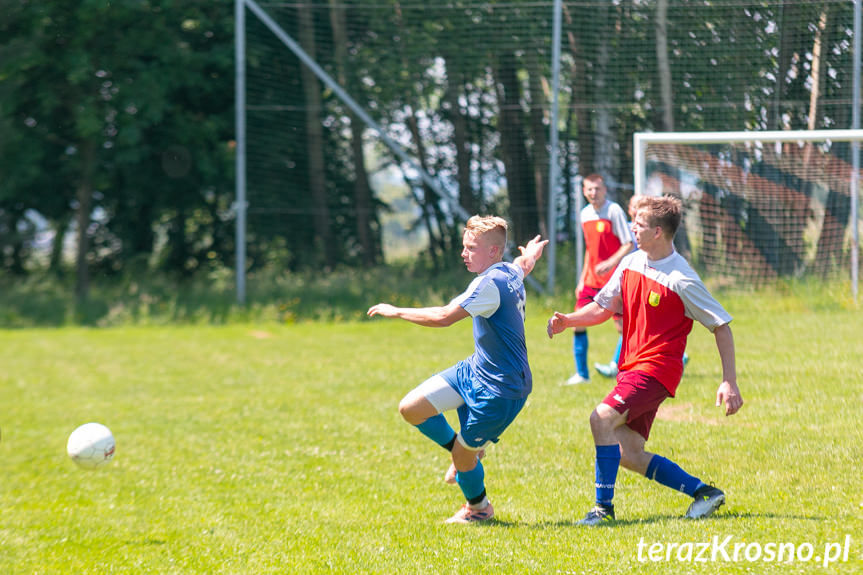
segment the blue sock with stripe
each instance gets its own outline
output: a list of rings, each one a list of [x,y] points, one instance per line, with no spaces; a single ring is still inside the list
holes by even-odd
[[[477,460],[476,468],[465,472],[458,471],[456,474],[456,481],[467,501],[472,504],[479,503],[485,495],[484,476],[484,469],[481,462]]]
[[[443,447],[451,450],[456,434],[443,414],[438,414],[415,426],[421,433]]]
[[[621,458],[620,449],[618,444],[611,445],[596,445],[596,462],[595,466],[596,470],[596,504],[607,507],[612,507],[617,473],[618,473]]]
[[[586,331],[576,332],[574,334],[573,348],[576,370],[581,377],[588,379],[590,373],[588,367],[588,363],[587,359],[588,355],[588,336]]]
[[[615,353],[613,358],[613,362],[618,365],[620,364],[620,358],[622,347],[622,337],[619,337]]]
[[[649,464],[645,475],[649,479],[654,480],[663,485],[685,493],[690,496],[694,496],[695,491],[704,484],[701,480],[687,473],[674,462],[658,455],[654,455]]]

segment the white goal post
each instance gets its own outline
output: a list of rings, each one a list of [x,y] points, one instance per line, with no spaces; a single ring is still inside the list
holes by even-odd
[[[717,205],[721,199],[740,214],[736,223],[716,225],[704,242],[715,241],[718,234],[724,243],[719,249],[722,258],[729,260],[739,258],[741,266],[747,266],[759,256],[764,263],[765,275],[796,275],[806,268],[804,259],[812,260],[816,251],[819,260],[825,259],[819,238],[816,246],[802,245],[803,227],[812,227],[809,197],[832,193],[841,188],[842,216],[850,195],[850,214],[845,222],[832,222],[833,227],[841,226],[845,248],[840,256],[831,255],[831,259],[842,260],[843,269],[848,255],[854,302],[857,302],[859,235],[858,229],[859,177],[859,146],[863,138],[863,130],[801,130],[794,131],[646,132],[635,133],[633,142],[634,194],[657,194],[656,185],[648,186],[648,167],[659,164],[665,172],[660,179],[671,180],[682,190],[682,180],[698,181],[690,188],[711,187],[715,192],[709,203]],[[767,251],[773,247],[758,246],[759,237],[752,237],[757,223],[769,229],[767,243],[773,242],[783,249],[797,241],[790,249],[795,253],[796,261],[779,265]],[[796,229],[790,243],[779,219],[785,216],[775,212],[782,209],[794,212]],[[829,152],[837,142],[850,143],[850,158],[840,159]],[[766,169],[772,174],[767,178],[751,172],[751,166],[763,163],[772,164]],[[779,204],[769,216],[758,212],[757,202]],[[699,216],[700,226],[718,212],[712,207]],[[741,238],[729,242],[730,228],[742,228]],[[786,202],[785,197],[776,192],[780,188],[795,199]],[[845,232],[850,227],[850,250]],[[758,221],[747,220],[748,215],[754,213]],[[788,180],[794,189],[787,192]],[[677,177],[668,177],[672,171]],[[785,178],[778,184],[776,178]]]

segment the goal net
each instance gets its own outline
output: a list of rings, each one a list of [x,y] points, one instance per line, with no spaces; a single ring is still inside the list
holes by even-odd
[[[683,222],[675,240],[676,246],[704,276],[721,284],[734,282],[757,286],[783,278],[795,278],[811,275],[823,277],[848,277],[849,269],[856,296],[857,268],[857,196],[859,169],[854,168],[855,149],[863,137],[861,130],[816,130],[812,131],[684,133],[638,133],[634,139],[634,173],[635,194],[657,195],[670,194],[680,197],[684,205]]]

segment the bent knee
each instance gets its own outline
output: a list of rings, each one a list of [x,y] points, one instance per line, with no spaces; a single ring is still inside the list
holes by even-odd
[[[415,421],[416,417],[416,404],[411,400],[410,396],[407,396],[400,401],[398,408],[399,413],[406,422],[413,424],[421,423],[421,421]]]
[[[621,417],[619,415],[614,409],[609,407],[603,403],[596,407],[590,414],[589,421],[591,428],[595,430],[604,430],[611,431],[619,424],[617,420]]]
[[[410,393],[401,400],[398,409],[400,414],[405,421],[413,425],[418,425],[430,418],[438,413],[434,407],[424,396]]]

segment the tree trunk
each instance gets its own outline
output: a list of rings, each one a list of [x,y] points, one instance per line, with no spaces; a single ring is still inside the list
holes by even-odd
[[[363,146],[363,126],[361,120],[351,111],[347,111],[351,127],[351,147],[354,172],[353,191],[356,214],[356,232],[361,251],[363,265],[371,266],[380,261],[380,246],[375,235],[372,223],[377,221],[373,206],[372,196],[365,164],[365,158]],[[332,29],[337,76],[340,85],[352,92],[357,85],[354,74],[349,72],[347,47],[348,43],[346,30],[344,5],[335,0],[330,0],[330,17]]]
[[[87,260],[90,246],[89,235],[89,230],[91,219],[93,192],[93,181],[95,170],[96,143],[87,140],[81,147],[81,176],[76,189],[77,211],[76,215],[77,231],[76,272],[76,286],[75,293],[78,306],[87,302],[90,284],[89,277],[89,268]]]
[[[662,115],[661,124],[663,131],[670,132],[674,131],[674,103],[672,87],[672,76],[668,48],[668,20],[667,16],[668,0],[658,0],[656,14],[656,47],[657,67],[659,78]],[[683,220],[674,239],[675,248],[688,260],[691,256],[691,249],[686,226],[686,209],[683,213]],[[680,171],[676,166],[672,175],[675,182],[681,182]],[[683,200],[681,191],[678,186],[678,189],[670,191]]]
[[[433,220],[437,220],[438,232],[442,230],[442,225],[437,216],[439,212],[436,205],[438,200],[436,193],[423,181],[422,186],[422,197],[414,190],[412,190],[416,199],[420,204],[423,219],[429,238],[429,253],[435,269],[438,269],[438,252],[445,253],[443,232],[435,236]],[[404,91],[404,101],[408,109],[407,124],[415,144],[416,155],[422,170],[430,176],[424,145],[419,129],[415,113],[414,97],[410,82]],[[394,6],[396,22],[399,38],[405,38],[407,33],[404,28],[400,3],[396,2]],[[402,62],[402,70],[408,70],[412,69],[399,45]]]
[[[500,149],[506,173],[507,188],[510,205],[510,214],[514,228],[513,240],[521,244],[536,234],[537,227],[535,197],[530,188],[529,167],[527,163],[528,154],[525,145],[523,122],[521,112],[519,82],[517,76],[515,55],[511,52],[504,52],[498,55],[496,66],[496,83],[499,110]]]
[[[810,94],[810,102],[807,127],[810,130],[814,130],[817,126],[819,122],[818,102],[820,95],[820,88],[824,83],[826,71],[826,66],[823,66],[823,47],[827,42],[826,35],[826,31],[828,16],[828,10],[826,7],[821,13],[818,24],[815,31],[815,37],[813,42],[811,75],[812,79],[812,86]]]
[[[829,189],[824,207],[824,215],[817,243],[815,265],[823,267],[820,271],[826,275],[844,266],[848,259],[844,244],[847,227],[850,221],[851,190],[842,183],[841,188],[837,185]],[[817,128],[823,115],[823,106],[819,110],[818,101],[821,96],[821,87],[825,85],[827,67],[824,61],[825,57],[824,46],[828,45],[828,8],[825,7],[820,16],[813,45],[812,76],[812,89],[810,97],[808,128],[812,130]],[[805,166],[809,166],[811,156],[813,143],[807,143],[803,161]],[[810,190],[809,197],[815,196]]]
[[[182,277],[190,276],[190,270],[187,269],[187,261],[190,255],[186,238],[186,227],[187,219],[185,206],[181,204],[176,207],[176,213],[171,221],[168,236],[168,244],[169,254],[167,260],[168,269],[178,274]]]
[[[539,233],[544,237],[550,237],[546,220],[545,198],[548,192],[547,174],[550,168],[547,135],[547,129],[544,122],[545,108],[543,104],[546,100],[542,87],[542,79],[537,51],[528,49],[527,54],[530,97],[530,117],[531,137],[533,144],[533,182],[539,228]]]
[[[49,272],[59,278],[63,277],[64,273],[63,264],[63,251],[67,230],[70,222],[72,218],[71,215],[64,215],[51,222],[54,229],[54,236],[52,242],[49,263]]]
[[[593,140],[591,136],[591,120],[588,103],[588,97],[586,67],[587,63],[578,37],[571,31],[574,29],[572,16],[566,4],[563,4],[563,16],[566,22],[567,38],[573,61],[571,72],[571,85],[572,99],[571,106],[576,116],[576,135],[578,146],[578,172],[584,176],[593,171],[594,159],[594,151]]]
[[[570,79],[571,102],[567,111],[565,148],[566,152],[566,187],[567,209],[566,228],[568,237],[574,237],[575,207],[572,185],[572,171],[586,175],[583,166],[591,166],[593,162],[593,151],[592,140],[589,136],[590,117],[587,108],[586,76],[585,71],[586,64],[578,38],[572,31],[574,29],[572,16],[565,3],[563,9],[563,16],[567,33],[567,41],[572,57],[572,64],[570,70]],[[569,142],[573,139],[573,120],[575,124],[575,151]]]
[[[459,188],[459,205],[469,214],[478,214],[478,207],[471,183],[470,165],[471,157],[466,114],[462,111],[458,96],[462,93],[463,81],[463,74],[456,68],[457,64],[450,67],[448,64],[448,75],[449,81],[446,96],[450,109],[449,117],[453,127],[453,135],[456,154],[457,177]]]
[[[326,186],[326,174],[323,153],[323,130],[321,120],[322,101],[320,84],[314,73],[307,67],[303,65],[301,74],[303,86],[306,117],[306,138],[307,144],[309,187],[312,198],[315,252],[319,263],[332,267],[336,264],[335,247],[332,237]],[[306,8],[297,9],[298,16],[300,44],[311,58],[316,58],[316,49],[314,31],[314,12]]]
[[[792,62],[794,41],[798,19],[796,5],[780,3],[777,9],[780,11],[780,30],[779,57],[776,81],[768,126],[768,130],[778,130],[787,127],[781,125],[782,119],[782,101],[785,97],[788,72]]]
[[[614,129],[614,119],[611,108],[605,105],[599,105],[596,111],[595,142],[595,157],[592,171],[599,173],[604,179],[609,188],[610,199],[617,200],[617,189],[611,185],[614,181],[613,177],[616,139]],[[608,87],[608,69],[610,57],[609,37],[605,31],[609,30],[608,21],[610,17],[610,3],[601,5],[597,10],[596,27],[600,31],[598,51],[594,75],[595,100],[601,104],[612,102]]]
[[[448,240],[451,240],[445,222],[445,218],[440,209],[438,194],[431,187],[423,183],[423,210],[430,218],[427,228],[431,234],[431,224],[433,220],[437,226],[437,235],[430,235],[430,249],[436,242],[438,251],[442,254],[446,254]],[[430,167],[424,141],[419,129],[419,125],[412,102],[412,94],[406,94],[406,100],[409,104],[409,112],[407,118],[407,123],[416,147],[417,156],[422,170],[427,174],[432,175],[432,171]]]
[[[5,227],[8,235],[5,242],[0,241],[0,247],[7,248],[6,268],[10,273],[20,276],[26,275],[25,262],[27,258],[27,232],[22,230],[22,226],[32,227],[24,216],[25,208],[13,201],[13,206],[8,206],[0,209],[0,216],[6,222],[0,223],[0,228]],[[0,254],[0,263],[4,255]]]

